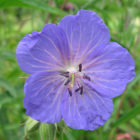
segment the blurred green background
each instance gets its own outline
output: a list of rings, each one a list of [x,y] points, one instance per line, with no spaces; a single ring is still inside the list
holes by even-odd
[[[140,0],[0,0],[0,140],[125,140],[140,140]],[[58,124],[53,125],[41,124],[31,119],[25,114],[25,110],[23,106],[24,90],[25,77],[29,76],[21,71],[16,62],[16,48],[19,41],[28,33],[30,33],[35,30],[40,31],[46,23],[58,23],[61,18],[69,14],[75,14],[80,9],[86,9],[95,11],[102,18],[109,28],[111,36],[111,40],[120,43],[123,47],[127,48],[135,60],[136,68],[136,78],[130,83],[129,83],[124,93],[120,96],[114,99],[114,111],[111,117],[105,125],[94,131],[73,130],[65,125],[63,121]]]

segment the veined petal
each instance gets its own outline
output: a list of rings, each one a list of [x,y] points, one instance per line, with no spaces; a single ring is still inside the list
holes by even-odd
[[[31,74],[35,72],[46,71],[52,71],[60,69],[68,60],[69,54],[68,45],[65,33],[63,31],[61,28],[53,24],[47,24],[40,33],[36,32],[34,32],[31,34],[27,35],[20,41],[18,45],[16,55],[17,53],[17,60],[19,65],[23,71],[28,73]]]
[[[95,50],[103,47],[109,42],[110,38],[109,31],[107,27],[103,22],[102,20],[95,12],[86,10],[81,10],[76,14],[78,15],[70,15],[65,17],[60,21],[59,25],[66,33],[69,44],[70,49],[71,53],[71,61],[74,63],[80,63],[92,53],[96,53],[97,51]]]
[[[110,98],[118,96],[125,90],[127,83],[131,81],[134,78],[135,74],[135,66],[134,61],[127,50],[118,44],[114,42],[113,42],[109,44],[100,51],[100,55],[99,55],[84,65],[84,71],[91,77],[92,81],[92,83],[87,81],[92,87],[94,89],[100,93],[100,95],[107,97],[111,97]]]
[[[89,87],[85,87],[87,88],[84,88],[84,92],[82,96],[78,93],[74,93],[72,97],[70,97],[68,93],[66,94],[64,94],[62,104],[63,102],[62,111],[62,115],[66,124],[72,128],[76,129],[93,130],[98,128],[98,127],[103,125],[109,118],[113,110],[113,103],[111,99],[109,98],[102,97],[94,91]]]
[[[24,106],[26,110],[26,114],[35,119],[41,122],[51,123],[55,123],[60,121],[62,119],[61,110],[61,102],[64,91],[65,92],[63,80],[62,77],[60,80],[60,76],[57,73],[53,72],[43,72],[39,73],[36,73],[31,75],[27,80],[24,88],[25,94],[24,102]]]
[[[38,32],[33,32],[32,34],[28,34],[19,42],[16,52],[17,61],[20,67],[24,72],[29,73],[33,73],[34,69],[32,66],[32,64],[37,65],[41,65],[40,63],[36,61],[31,57],[29,52],[30,48],[31,48],[37,43],[39,34]]]
[[[51,46],[50,48],[50,45],[46,45],[46,46],[49,52],[50,51],[58,60],[60,57],[60,62],[64,65],[66,65],[68,63],[70,55],[68,44],[68,43],[65,32],[64,32],[62,28],[57,26],[58,25],[52,24],[46,24],[46,26],[44,27],[42,31],[42,34],[45,38],[44,39],[48,41],[46,43],[50,44],[49,43],[49,42],[53,45],[53,49]],[[43,42],[43,41],[43,37],[41,41],[40,43]]]

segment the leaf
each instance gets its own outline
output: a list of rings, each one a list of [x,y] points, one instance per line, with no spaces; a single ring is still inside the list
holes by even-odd
[[[57,124],[58,128],[58,129],[60,132],[61,137],[63,135],[69,140],[75,140],[76,139],[73,134],[71,130],[71,128],[70,128],[65,124],[64,120],[62,120]]]
[[[9,60],[11,63],[12,61],[15,62],[16,58],[16,54],[14,52],[6,50],[7,51],[1,50],[0,49],[0,54],[1,58],[0,61]]]
[[[29,118],[26,123],[25,126],[25,134],[26,136],[33,132],[39,128],[40,122],[37,121],[31,118]]]
[[[21,126],[18,124],[11,124],[13,125],[9,124],[4,125],[6,126],[0,125],[0,128],[3,128],[3,126],[5,130],[11,130],[19,128]]]
[[[47,3],[42,2],[38,0],[1,0],[0,3],[0,8],[13,7],[25,7],[37,9],[41,10],[54,14],[59,15],[63,15],[63,16],[67,14],[62,10],[59,9],[46,4]]]
[[[72,135],[68,128],[65,127],[65,131],[64,129],[65,134],[68,139],[69,140],[75,140],[74,136]]]
[[[92,8],[95,7],[94,5],[102,0],[91,0],[87,2],[80,8],[85,9],[92,7]]]
[[[54,125],[52,124],[42,123],[40,127],[40,135],[42,139],[43,140],[54,140],[55,136],[55,133],[56,129]]]
[[[2,95],[4,96],[0,96],[0,108],[4,106],[5,105],[6,106],[10,106],[14,104],[19,103],[17,104],[21,103],[22,100],[24,96],[24,94],[20,94],[16,97],[14,98],[7,96]]]
[[[7,90],[8,92],[9,90],[10,95],[14,97],[18,96],[17,95],[16,90],[14,88],[9,82],[2,78],[0,78],[0,87],[1,87]]]
[[[136,75],[134,79],[131,83],[129,83],[127,90],[127,92],[131,92],[130,91],[135,84],[140,80],[140,73],[136,73],[137,77]]]
[[[140,115],[140,104],[139,104],[136,106],[123,116],[118,119],[113,125],[113,127],[116,127],[122,123],[126,122],[137,116],[139,113]]]

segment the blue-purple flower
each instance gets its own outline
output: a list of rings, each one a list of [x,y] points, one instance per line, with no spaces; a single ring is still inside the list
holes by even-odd
[[[104,124],[109,118],[113,110],[113,105],[112,98],[120,95],[124,91],[127,84],[129,82],[134,78],[135,74],[134,69],[135,69],[134,62],[128,51],[116,42],[110,42],[110,35],[107,27],[99,16],[94,12],[86,10],[81,10],[75,15],[70,15],[63,18],[58,25],[52,24],[46,24],[41,32],[34,32],[31,34],[27,34],[19,43],[17,49],[17,60],[20,67],[24,72],[31,74],[26,81],[24,88],[25,93],[24,104],[27,115],[41,122],[52,123],[59,122],[62,118],[68,126],[75,129],[93,130]]]

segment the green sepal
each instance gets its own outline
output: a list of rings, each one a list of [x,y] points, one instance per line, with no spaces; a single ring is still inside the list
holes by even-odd
[[[39,128],[40,124],[41,123],[37,121],[29,117],[30,118],[26,121],[25,128],[25,136],[27,136],[31,133],[35,131]]]
[[[56,128],[54,124],[52,124],[42,123],[40,126],[40,135],[42,140],[54,140],[56,136]]]

